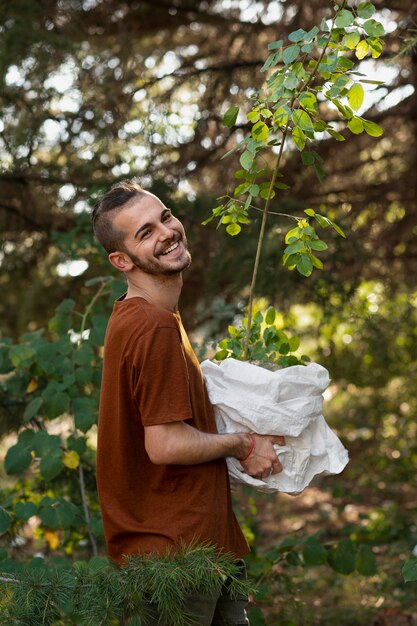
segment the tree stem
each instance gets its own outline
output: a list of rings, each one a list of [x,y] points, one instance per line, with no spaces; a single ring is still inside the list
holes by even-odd
[[[269,207],[282,156],[284,146],[289,126],[289,121],[284,130],[279,152],[271,180],[266,201],[263,212],[255,259],[254,264],[248,304],[248,311],[247,324],[244,345],[243,359],[247,361],[250,335],[253,307],[253,302],[256,283],[260,259],[264,238]]]
[[[244,342],[243,360],[247,360],[248,355],[253,309],[253,304],[255,289],[259,266],[260,258],[264,240],[266,224],[268,215],[271,198],[279,168],[285,143],[289,128],[290,120],[288,120],[284,130],[279,152],[270,184],[266,201],[263,212],[254,265],[250,289],[248,305],[247,324]],[[322,60],[328,47],[337,14],[344,7],[344,1],[333,18],[329,33],[329,37],[314,67],[307,80],[299,86],[296,93],[292,96],[289,107],[291,111],[298,95],[308,87],[316,74]]]
[[[79,470],[80,490],[82,501],[85,521],[87,526],[87,530],[91,545],[94,557],[98,555],[98,551],[97,544],[96,540],[91,530],[91,522],[87,500],[85,488],[85,484],[83,466],[81,461],[78,468]]]

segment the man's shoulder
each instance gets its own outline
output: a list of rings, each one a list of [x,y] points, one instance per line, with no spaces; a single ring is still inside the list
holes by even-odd
[[[161,328],[171,328],[178,331],[177,322],[174,315],[168,311],[159,308],[141,298],[129,298],[131,299],[116,302],[109,321],[108,331],[112,334],[134,336],[138,338]]]

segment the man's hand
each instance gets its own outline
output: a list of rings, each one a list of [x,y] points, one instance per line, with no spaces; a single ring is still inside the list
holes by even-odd
[[[270,475],[277,474],[283,469],[274,449],[272,444],[285,445],[285,438],[281,436],[251,434],[254,440],[254,446],[252,451],[247,459],[240,462],[245,472],[254,477],[260,479],[268,478]]]

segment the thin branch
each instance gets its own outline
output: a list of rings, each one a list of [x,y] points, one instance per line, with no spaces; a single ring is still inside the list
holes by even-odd
[[[85,521],[87,526],[87,530],[92,548],[93,555],[97,557],[98,553],[97,542],[91,530],[91,520],[87,500],[85,488],[85,482],[84,477],[83,466],[81,462],[80,462],[78,467],[79,471],[80,487],[80,491],[83,505],[84,515]]]
[[[244,342],[243,360],[246,360],[248,355],[249,343],[252,319],[253,301],[260,259],[265,233],[266,223],[271,199],[282,156],[285,143],[289,129],[290,121],[288,118],[283,134],[279,152],[270,185],[264,209],[254,264],[248,306],[248,313],[246,331]],[[319,67],[329,45],[337,13],[333,17],[328,39],[307,80],[297,87],[297,90],[291,99],[289,107],[291,110],[298,94],[307,89],[313,79],[317,73]],[[344,1],[338,10],[341,10],[345,4]]]

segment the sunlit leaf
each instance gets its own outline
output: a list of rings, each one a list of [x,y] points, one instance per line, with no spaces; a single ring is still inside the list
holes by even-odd
[[[374,137],[378,137],[382,135],[383,133],[383,129],[379,125],[374,122],[366,120],[363,120],[363,124],[365,132],[369,135]]]
[[[369,50],[369,46],[366,40],[362,40],[357,44],[355,52],[356,57],[360,60],[361,60],[368,54]]]
[[[347,95],[350,106],[356,111],[362,106],[364,98],[364,91],[363,86],[359,83],[354,83],[350,88]]]
[[[348,127],[350,131],[354,134],[359,134],[363,132],[364,130],[364,125],[362,119],[358,117],[354,116],[351,120],[348,121]]]

